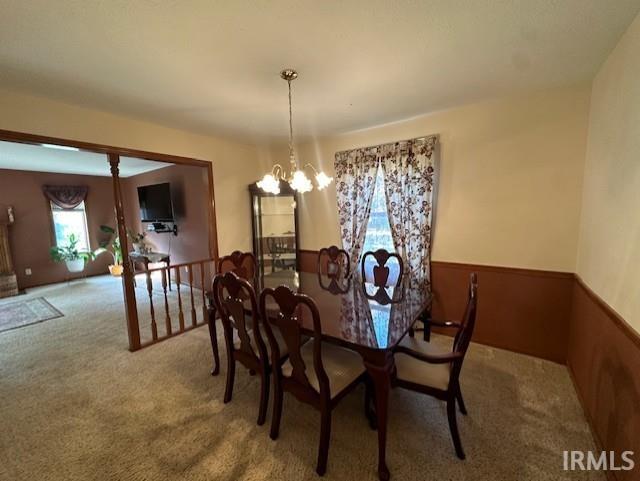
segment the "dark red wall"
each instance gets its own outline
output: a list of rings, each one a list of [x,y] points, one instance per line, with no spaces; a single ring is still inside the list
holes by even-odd
[[[172,264],[197,261],[209,258],[207,197],[208,193],[207,170],[201,167],[177,165],[170,165],[163,168],[146,173],[122,179],[123,194],[125,206],[126,223],[134,231],[142,232],[143,228],[140,217],[137,188],[139,186],[169,182],[171,186],[174,213],[178,227],[178,236],[166,233],[161,234],[153,233],[147,233],[147,240],[157,252],[170,252]]]
[[[115,224],[113,193],[111,177],[104,177],[11,170],[0,169],[0,215],[5,219],[7,204],[14,207],[16,221],[9,229],[13,261],[20,289],[45,284],[65,281],[70,276],[64,263],[58,264],[50,260],[49,248],[55,244],[55,240],[49,205],[42,192],[42,185],[87,185],[89,189],[86,203],[88,230],[92,249],[96,249],[103,236],[98,228],[102,224]],[[108,272],[107,266],[113,261],[109,254],[104,254],[94,261],[89,263],[85,271],[86,275],[94,275]],[[25,274],[25,268],[31,268],[32,273],[31,277]]]

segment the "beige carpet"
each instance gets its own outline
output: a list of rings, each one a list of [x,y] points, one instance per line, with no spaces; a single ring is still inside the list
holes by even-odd
[[[314,472],[319,431],[318,414],[286,396],[280,440],[273,442],[268,437],[268,426],[256,427],[258,380],[242,370],[238,371],[234,400],[226,406],[222,402],[225,368],[219,377],[210,377],[211,353],[206,326],[136,353],[128,353],[119,280],[106,277],[32,290],[29,296],[44,297],[65,313],[65,317],[0,334],[0,480],[35,480],[282,480],[319,479]],[[394,480],[516,480],[605,479],[601,473],[562,472],[562,450],[595,448],[565,368],[560,365],[473,344],[461,380],[470,416],[458,418],[467,461],[458,461],[454,454],[443,404],[430,398],[399,390],[392,393],[387,460]],[[335,413],[326,480],[376,479],[377,436],[367,426],[362,411],[362,388],[345,398]]]

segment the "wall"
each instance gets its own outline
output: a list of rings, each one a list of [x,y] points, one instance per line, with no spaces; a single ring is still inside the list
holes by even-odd
[[[577,273],[580,280],[574,291],[568,358],[567,362],[595,436],[604,450],[627,451],[635,451],[636,470],[615,472],[617,480],[636,480],[640,462],[640,350],[640,268],[640,159],[640,57],[640,17],[638,15],[594,79],[591,101],[577,265]]]
[[[0,89],[0,129],[10,130],[162,153],[198,158],[213,162],[215,194],[220,255],[228,253],[235,249],[251,249],[251,228],[249,198],[246,186],[262,176],[258,171],[257,162],[260,154],[257,148],[250,144],[251,139],[245,143],[191,133],[113,114],[71,105],[45,98]]]
[[[640,20],[638,16],[594,80],[591,104],[591,111],[585,171],[585,179],[577,272],[586,283],[636,329],[640,332],[640,296],[632,295],[640,284],[640,162],[640,81]]]
[[[298,150],[301,161],[318,164],[332,176],[334,155],[337,151],[433,134],[440,134],[441,153],[439,187],[433,253],[433,260],[573,272],[575,265],[589,101],[589,87],[583,86],[499,99],[426,115],[406,121],[302,144]],[[323,246],[340,243],[334,183],[327,190],[303,195],[301,202],[301,245],[303,249],[317,250]]]
[[[176,264],[197,261],[209,258],[208,233],[207,225],[208,217],[206,200],[208,196],[208,183],[206,169],[201,167],[177,165],[170,165],[160,169],[123,179],[123,195],[127,218],[131,229],[136,232],[142,232],[146,226],[141,225],[137,188],[140,186],[170,182],[175,217],[178,228],[178,236],[165,233],[147,233],[147,242],[158,252],[171,253],[171,263]]]
[[[55,244],[55,240],[48,202],[41,191],[44,184],[59,185],[85,185],[89,187],[86,203],[88,230],[92,249],[97,249],[103,237],[98,227],[103,224],[113,224],[115,220],[112,183],[109,177],[90,176],[9,170],[0,169],[0,206],[13,205],[16,221],[9,229],[12,255],[20,289],[49,283],[62,282],[69,278],[77,277],[79,274],[69,274],[64,263],[54,263],[49,256],[49,248]],[[84,274],[92,275],[109,273],[107,267],[113,260],[108,254],[103,254],[87,265]],[[32,268],[32,276],[26,276],[25,268]]]

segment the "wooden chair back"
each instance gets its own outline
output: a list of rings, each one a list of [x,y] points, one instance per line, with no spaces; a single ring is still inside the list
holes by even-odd
[[[455,360],[453,364],[452,377],[458,377],[473,334],[476,320],[477,308],[477,292],[478,288],[477,273],[471,273],[470,278],[467,305],[461,322],[461,326],[454,339],[453,347],[453,351],[462,354],[460,358]]]
[[[254,289],[250,282],[231,271],[221,274],[214,276],[213,287],[214,302],[220,315],[224,330],[226,344],[229,350],[227,355],[231,356],[234,351],[238,351],[237,355],[241,361],[250,363],[258,357],[253,346],[256,346],[260,359],[267,361],[268,357],[265,342],[257,328],[258,324],[258,307]],[[240,342],[239,348],[234,347],[235,331]]]
[[[243,252],[236,250],[230,254],[219,259],[217,267],[217,271],[220,275],[230,271],[236,274],[239,277],[251,281],[255,279],[257,272],[257,264],[255,256],[251,253],[247,252]]]
[[[377,263],[373,267],[373,284],[377,287],[388,287],[390,284],[390,269],[387,263],[390,259],[395,259],[397,262],[397,267],[398,273],[395,286],[399,286],[401,284],[404,272],[403,262],[401,257],[397,253],[388,251],[384,249],[379,249],[375,251],[368,251],[363,255],[361,263],[361,269],[362,279],[366,281],[366,262],[369,257],[373,257]]]
[[[350,259],[349,255],[345,250],[333,245],[329,247],[324,247],[319,251],[317,261],[317,272],[320,274],[326,274],[329,278],[347,277],[350,273]]]
[[[295,293],[286,286],[282,285],[275,288],[265,288],[260,295],[260,309],[261,317],[271,350],[272,362],[276,376],[281,380],[285,389],[292,392],[299,398],[307,402],[312,402],[317,396],[317,392],[310,383],[307,376],[307,369],[314,369],[318,380],[321,399],[330,399],[329,380],[322,362],[321,345],[321,326],[319,312],[313,299],[306,295]],[[301,348],[303,344],[303,339],[301,327],[301,316],[305,315],[304,309],[312,319],[314,335],[312,340],[313,344],[313,366],[306,366],[302,357]],[[280,349],[274,334],[274,328],[278,329],[287,347],[292,368],[292,373],[290,377],[284,377],[280,366],[277,361],[280,357]],[[276,312],[272,309],[267,310],[267,299],[275,300]]]

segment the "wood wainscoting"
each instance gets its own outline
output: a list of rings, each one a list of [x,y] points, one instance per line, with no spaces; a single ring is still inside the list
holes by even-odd
[[[574,278],[574,274],[557,272],[433,261],[432,266],[432,280],[435,298],[433,313],[434,318],[457,320],[462,317],[466,304],[469,275],[473,272],[478,272],[479,294],[479,309],[473,340],[480,343],[538,357],[560,363],[566,363],[566,357]],[[315,272],[317,268],[317,251],[302,250],[300,263],[302,272]]]
[[[608,471],[609,479],[620,481],[637,481],[640,468],[640,335],[577,276],[574,286],[568,348],[567,365],[599,449],[615,452],[617,460],[623,451],[634,451],[635,469],[630,471]]]
[[[615,452],[618,462],[623,451],[633,451],[636,468],[630,471],[607,471],[609,479],[617,481],[637,481],[640,467],[640,335],[575,274],[546,271],[432,261],[432,279],[435,295],[434,318],[459,319],[464,311],[469,274],[477,271],[479,279],[479,310],[473,340],[480,343],[538,357],[567,365],[577,393],[599,449]],[[317,251],[301,251],[301,267],[303,271],[315,272],[317,263]]]

